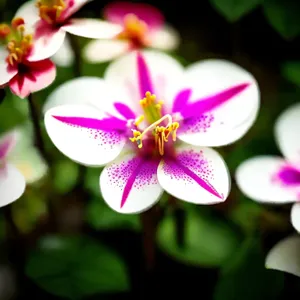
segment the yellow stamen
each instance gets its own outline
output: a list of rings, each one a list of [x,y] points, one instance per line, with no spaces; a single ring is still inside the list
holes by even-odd
[[[26,55],[30,52],[32,45],[32,41],[33,37],[29,34],[25,35],[24,32],[25,30],[24,25],[19,25],[17,28],[17,32],[19,36],[19,39],[10,41],[7,45],[7,48],[9,52],[9,56],[8,56],[7,60],[10,65],[13,65],[18,62],[22,62],[22,61]]]
[[[145,94],[145,99],[144,97],[141,101],[140,99],[140,104],[144,111],[145,119],[150,123],[152,123],[158,120],[162,117],[161,110],[163,103],[162,101],[157,101],[156,95],[155,94],[151,94],[151,92],[147,91]]]
[[[148,27],[146,23],[138,18],[135,14],[129,14],[125,16],[124,21],[124,30],[118,36],[119,39],[124,39],[129,40],[136,46],[144,46],[147,44],[146,41],[146,34],[148,30]]]
[[[38,7],[39,11],[40,18],[41,18],[48,23],[51,24],[55,23],[60,17],[62,12],[66,9],[66,5],[64,0],[38,0],[36,6]]]
[[[140,115],[142,116],[139,116],[136,120],[134,124],[137,126],[138,126],[143,122],[145,117],[143,116],[145,115]]]
[[[11,29],[10,29],[9,25],[5,24],[0,24],[0,39],[4,39],[11,33]]]
[[[173,142],[174,141],[176,141],[176,132],[179,127],[179,123],[178,122],[174,122],[172,121],[172,117],[168,114],[163,117],[146,128],[142,133],[139,131],[133,130],[133,137],[129,139],[133,142],[137,142],[138,148],[142,148],[143,144],[142,145],[142,140],[143,138],[148,132],[153,131],[154,136],[156,145],[157,145],[160,155],[164,155],[164,142],[168,142],[168,138],[171,133],[172,133]],[[166,127],[162,126],[158,126],[158,125],[168,119],[168,123]]]
[[[11,22],[11,24],[14,29],[18,29],[19,27],[23,25],[24,27],[25,22],[23,18],[18,17],[14,18]]]

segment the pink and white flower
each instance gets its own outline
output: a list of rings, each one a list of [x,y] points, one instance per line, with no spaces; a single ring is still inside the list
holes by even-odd
[[[281,271],[289,273],[294,275],[300,277],[300,259],[299,255],[300,251],[300,236],[295,234],[290,236],[289,236],[276,244],[270,251],[267,256],[265,264],[268,269],[272,269]]]
[[[28,123],[26,125],[16,128],[0,137],[0,206],[4,206],[13,202],[21,197],[25,190],[26,184],[32,184],[41,179],[46,173],[48,169],[46,164],[33,145],[33,141],[32,130]]]
[[[245,134],[254,121],[259,107],[259,92],[257,84],[253,76],[240,67],[228,61],[211,59],[193,64],[185,70],[176,60],[164,53],[149,50],[141,52],[133,52],[113,62],[108,68],[103,79],[92,77],[82,77],[64,84],[51,94],[45,106],[45,121],[46,129],[55,146],[65,155],[77,162],[87,166],[102,166],[107,164],[100,175],[100,188],[104,199],[111,208],[122,213],[137,213],[146,210],[158,201],[164,190],[175,197],[185,201],[201,204],[212,204],[224,201],[227,197],[230,190],[230,177],[226,166],[220,155],[215,150],[205,147],[226,145],[235,141]]]
[[[260,156],[248,159],[239,166],[236,172],[237,183],[242,192],[250,198],[257,201],[267,203],[280,204],[291,203],[295,202],[291,211],[291,222],[296,230],[300,231],[300,142],[299,136],[300,126],[300,104],[295,104],[280,115],[275,125],[275,136],[278,146],[284,157],[274,156]]]
[[[177,31],[169,25],[165,24],[164,16],[162,14],[158,9],[148,4],[142,3],[123,2],[113,2],[107,5],[104,10],[104,18],[113,24],[121,25],[123,29],[122,32],[113,39],[109,40],[95,40],[88,43],[84,50],[84,56],[88,62],[97,63],[112,60],[130,51],[145,48],[153,48],[163,50],[174,50],[179,44],[180,37]]]
[[[56,76],[56,67],[51,61],[45,57],[41,60],[32,62],[33,50],[35,43],[31,34],[27,33],[24,24],[24,20],[21,18],[14,18],[11,23],[11,25],[5,24],[0,25],[0,86],[3,87],[8,85],[13,93],[22,98],[26,97],[31,93],[38,91],[47,87],[53,82]]]
[[[10,151],[14,146],[16,142],[16,138],[13,134],[9,134],[9,135],[2,137],[0,141],[0,201],[0,206],[4,206],[13,202],[22,196],[25,190],[25,180],[23,176],[19,171],[19,170],[12,165],[6,162],[6,158]]]
[[[38,61],[54,55],[60,48],[63,44],[67,33],[89,38],[96,38],[111,39],[122,31],[122,27],[119,25],[104,21],[93,19],[88,19],[72,18],[73,14],[75,13],[90,0],[39,0],[35,1],[29,1],[22,5],[17,12],[17,15],[24,18],[25,22],[34,26],[35,30],[34,37],[36,41],[30,61]]]

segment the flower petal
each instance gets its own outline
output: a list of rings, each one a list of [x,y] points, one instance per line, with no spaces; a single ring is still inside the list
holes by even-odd
[[[51,58],[51,59],[57,66],[64,67],[68,67],[72,65],[74,61],[74,54],[70,44],[69,38],[66,36],[63,43],[59,49]]]
[[[86,61],[93,63],[100,63],[112,60],[124,54],[130,50],[130,46],[128,42],[127,41],[115,40],[91,40],[86,46],[83,50],[83,54]]]
[[[127,95],[131,100],[133,109],[138,112],[140,109],[139,100],[145,96],[140,94],[140,88],[139,83],[142,76],[138,76],[139,71],[147,69],[153,89],[152,93],[155,93],[159,100],[165,101],[167,106],[167,99],[173,99],[175,94],[178,90],[178,86],[181,86],[181,81],[183,73],[183,66],[176,60],[170,56],[164,53],[152,50],[144,50],[146,51],[138,52],[134,51],[112,62],[106,70],[104,77],[110,83],[123,87]],[[145,62],[146,68],[139,68],[138,59],[141,55]]]
[[[75,161],[84,165],[93,166],[101,166],[115,159],[120,153],[127,139],[123,135],[121,129],[114,120],[110,121],[106,115],[100,111],[90,106],[80,105],[65,105],[53,108],[48,111],[45,116],[45,123],[48,134],[55,146],[66,156]],[[124,130],[127,123],[125,121]]]
[[[71,19],[67,25],[62,26],[62,29],[72,34],[79,36],[88,38],[101,39],[108,39],[113,38],[117,35],[122,31],[122,27],[119,25],[104,21],[93,19]]]
[[[0,170],[0,195],[1,193],[0,202],[0,207],[7,205],[15,201],[19,198],[21,197],[25,190],[25,180],[21,173],[14,166],[10,164],[6,164],[3,169]]]
[[[39,151],[34,147],[32,146],[22,150],[17,147],[15,152],[14,150],[9,157],[9,161],[20,171],[24,178],[27,184],[32,184],[38,181],[42,178],[47,174],[48,168],[46,163],[39,153]]]
[[[14,130],[8,133],[7,133],[0,137],[0,161],[6,158],[16,145],[18,139],[18,135],[16,131]]]
[[[75,104],[88,105],[115,116],[121,118],[125,118],[118,111],[115,106],[118,101],[122,101],[125,99],[119,89],[115,89],[114,86],[109,85],[104,80],[100,79],[101,78],[85,76],[70,80],[63,84],[58,87],[47,99],[43,108],[44,113],[48,110],[54,107],[69,104]]]
[[[37,150],[34,145],[34,136],[33,127],[31,122],[27,122],[17,127],[9,134],[15,137],[16,146],[8,153],[7,160],[17,168],[21,172],[25,179],[26,183],[31,184],[37,181],[43,177],[47,172],[48,168],[46,163]]]
[[[240,67],[228,61],[211,59],[202,62],[196,63],[187,69],[183,85],[192,89],[192,94],[189,102],[182,112],[185,116],[185,126],[181,128],[179,138],[185,142],[197,145],[214,146],[219,146],[229,144],[240,138],[249,129],[256,119],[259,107],[259,90],[256,82],[252,75]],[[192,111],[194,116],[190,115]],[[241,125],[243,129],[239,129]],[[247,126],[244,126],[246,122]]]
[[[278,145],[281,151],[286,158],[290,161],[300,163],[300,141],[299,137],[300,125],[300,104],[296,103],[298,104],[293,105],[287,109],[281,114],[276,122],[275,127],[275,137]]]
[[[163,159],[160,164],[158,170],[158,180],[162,187],[170,194],[179,199],[189,202],[200,204],[212,204],[222,202],[227,198],[230,190],[230,176],[223,160],[219,154],[214,149],[185,145],[176,149],[176,159]]]
[[[169,25],[164,25],[163,27],[151,32],[150,41],[150,47],[166,51],[174,50],[179,46],[180,40],[180,36],[176,29],[172,27]]]
[[[33,25],[35,23],[40,19],[38,10],[36,5],[36,1],[26,1],[25,3],[20,6],[15,15],[15,17],[19,17],[24,19],[25,23],[29,25]]]
[[[66,5],[67,7],[62,13],[60,17],[61,22],[62,21],[67,19],[82,8],[83,6],[93,0],[65,0]]]
[[[100,177],[100,186],[103,198],[112,209],[121,213],[139,213],[153,206],[159,199],[163,191],[157,180],[157,168],[159,161],[145,160],[138,156],[132,150],[128,152],[124,151],[119,158],[104,168]]]
[[[45,60],[33,62],[27,62],[26,66],[28,69],[27,73],[22,74],[20,73],[15,76],[9,83],[10,88],[13,93],[22,98],[27,97],[31,93],[35,93],[33,92],[39,91],[47,87],[55,80],[56,76],[56,67],[49,59],[45,59]]]
[[[10,68],[8,65],[6,61],[8,54],[7,50],[2,47],[0,47],[0,86],[7,84],[14,76],[18,73],[17,68]]]
[[[49,25],[45,25],[45,22],[38,22],[36,25],[36,35],[34,41],[32,53],[27,57],[28,61],[38,61],[43,60],[52,56],[59,50],[63,43],[66,35],[65,31],[61,29],[56,29]]]
[[[119,24],[123,24],[125,16],[129,14],[133,14],[141,20],[147,24],[150,29],[156,29],[162,26],[164,22],[164,17],[160,11],[156,8],[148,4],[144,3],[134,3],[122,1],[117,1],[109,4],[105,7],[104,12],[104,17],[109,21]]]
[[[291,213],[291,220],[292,224],[296,230],[300,233],[300,203],[296,203],[292,206]]]
[[[300,258],[299,254],[300,250],[300,235],[291,235],[278,243],[271,249],[267,256],[265,264],[268,269],[272,269],[281,271],[289,273],[300,277]]]
[[[284,184],[277,179],[279,172],[286,163],[282,158],[274,156],[258,156],[245,161],[237,168],[235,178],[236,176],[237,185],[246,196],[252,199],[260,202],[279,203],[287,203],[294,202],[297,198],[297,192],[295,188]]]

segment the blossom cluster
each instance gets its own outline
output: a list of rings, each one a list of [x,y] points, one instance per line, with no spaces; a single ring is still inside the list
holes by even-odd
[[[174,51],[180,44],[181,37],[171,25],[167,24],[161,12],[148,4],[120,2],[112,3],[105,8],[103,19],[87,19],[75,17],[77,13],[89,0],[38,0],[26,2],[17,12],[11,23],[0,25],[0,85],[9,87],[12,93],[23,99],[53,83],[56,77],[56,65],[65,66],[73,63],[76,58],[70,43],[73,35],[93,39],[83,47],[82,57],[90,63],[110,62],[102,78],[81,76],[61,85],[46,99],[43,109],[45,128],[51,140],[58,150],[73,161],[88,167],[103,167],[99,180],[99,187],[104,201],[115,211],[126,214],[139,213],[148,209],[158,202],[164,191],[180,200],[202,205],[215,204],[225,201],[230,193],[231,185],[230,175],[226,164],[218,152],[212,148],[231,144],[243,137],[255,122],[260,106],[260,92],[257,82],[251,73],[235,63],[221,59],[209,59],[196,62],[185,68],[167,51]],[[300,110],[298,106],[283,114],[276,126],[276,134],[279,145],[286,159],[275,157],[258,157],[245,162],[238,168],[236,175],[238,185],[245,194],[255,200],[281,203],[296,202],[300,195],[299,142],[297,134],[300,123]],[[17,164],[9,160],[11,151],[19,144],[16,130],[3,136],[0,142],[0,186],[2,206],[21,198],[25,188],[26,177]],[[300,229],[300,205],[295,203],[292,210],[292,222],[296,229]],[[38,181],[48,170],[44,163],[42,169],[34,179]]]

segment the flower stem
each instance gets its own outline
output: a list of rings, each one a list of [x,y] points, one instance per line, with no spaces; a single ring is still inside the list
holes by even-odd
[[[76,36],[69,34],[68,36],[72,49],[74,55],[74,59],[73,72],[75,77],[80,77],[82,73],[82,67],[81,54],[81,50]]]
[[[68,35],[68,36],[71,46],[74,56],[74,62],[73,69],[74,77],[80,77],[82,74],[82,69],[81,50],[80,45],[79,45],[77,37],[71,34]],[[78,181],[80,185],[83,181],[84,183],[84,179],[86,172],[86,167],[85,167],[81,165],[79,167],[79,174]]]
[[[15,223],[13,219],[12,211],[12,207],[10,203],[9,205],[4,206],[2,209],[3,214],[6,225],[6,234],[8,239],[17,239],[20,237],[20,233],[18,228]]]
[[[145,263],[146,271],[150,272],[154,269],[156,261],[156,244],[155,242],[157,230],[158,225],[164,214],[164,210],[158,204],[140,215],[142,227],[143,237],[143,246],[145,259]]]
[[[149,271],[153,270],[155,263],[155,236],[156,230],[154,222],[154,215],[152,209],[141,214],[141,220],[143,231],[143,245],[145,260],[145,266],[147,271]]]
[[[50,160],[46,152],[45,147],[44,141],[42,136],[42,132],[39,121],[38,112],[36,108],[32,94],[31,93],[28,97],[28,99],[29,109],[34,131],[35,145],[38,149],[40,153],[48,165],[50,165]]]

